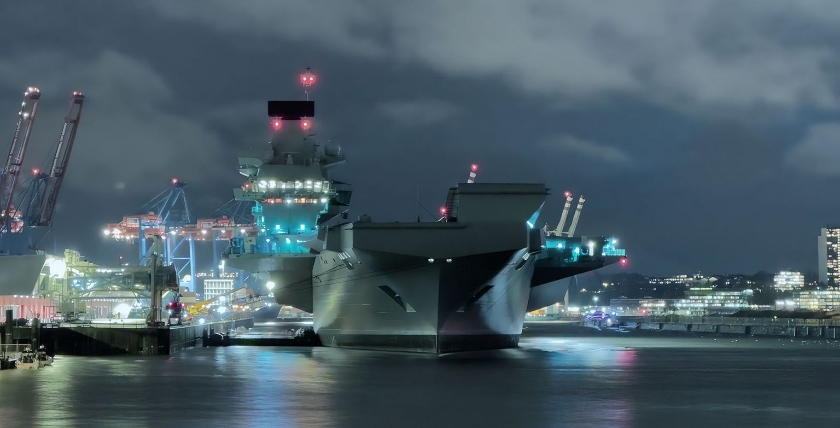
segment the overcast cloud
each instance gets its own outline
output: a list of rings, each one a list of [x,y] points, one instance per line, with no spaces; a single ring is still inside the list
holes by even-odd
[[[61,204],[56,245],[78,248],[95,260],[132,249],[102,240],[100,227],[137,211],[175,175],[192,183],[188,193],[196,215],[208,215],[226,200],[241,178],[236,172],[236,152],[268,141],[265,100],[303,97],[295,77],[308,66],[321,77],[313,94],[319,105],[314,125],[319,138],[341,145],[350,159],[340,178],[354,184],[353,215],[369,213],[376,219],[404,221],[415,217],[417,188],[423,205],[434,211],[454,182],[465,181],[468,165],[479,163],[479,181],[545,181],[553,191],[540,222],[557,223],[564,189],[587,197],[579,228],[582,234],[616,234],[629,251],[632,269],[648,273],[721,272],[816,268],[815,238],[821,225],[840,221],[840,201],[824,196],[834,191],[840,168],[838,97],[840,10],[833,1],[608,1],[604,2],[475,0],[418,2],[380,0],[250,1],[196,0],[129,2],[51,0],[0,5],[0,76],[0,125],[0,153],[5,153],[24,88],[37,84],[44,92],[26,167],[42,165],[57,138],[69,93],[81,89],[88,99]]]

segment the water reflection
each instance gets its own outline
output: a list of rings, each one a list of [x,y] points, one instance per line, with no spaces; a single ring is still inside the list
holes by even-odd
[[[36,371],[13,370],[0,372],[0,415],[13,426],[145,426],[190,426],[196,422],[208,426],[354,427],[502,426],[579,427],[669,427],[678,422],[680,427],[733,426],[784,426],[794,423],[825,424],[840,417],[840,412],[827,404],[840,397],[835,389],[840,377],[832,368],[840,361],[837,351],[813,346],[794,349],[743,344],[683,346],[681,341],[629,342],[640,346],[628,347],[626,340],[545,337],[529,339],[518,349],[437,356],[324,348],[266,348],[254,347],[198,348],[170,357],[111,357],[107,358],[59,357],[52,367]]]

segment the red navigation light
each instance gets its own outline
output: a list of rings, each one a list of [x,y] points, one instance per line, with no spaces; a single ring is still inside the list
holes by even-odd
[[[38,175],[40,171],[38,171],[40,170],[36,168],[32,170],[33,175]]]
[[[300,75],[300,79],[303,86],[308,87],[315,83],[316,78],[314,74],[310,72],[308,68],[306,72]]]
[[[306,131],[310,129],[312,124],[310,119],[303,119],[300,121],[300,125],[303,130]]]
[[[440,210],[441,215],[444,216],[447,214],[447,208],[445,207],[441,207]]]
[[[627,259],[626,257],[622,257],[620,260],[620,265],[625,266],[627,263]]]
[[[478,167],[477,164],[472,164],[471,166],[471,170],[472,172],[476,172]]]
[[[282,127],[282,123],[280,119],[278,118],[276,118],[272,120],[271,124],[273,128],[275,131],[280,129]]]

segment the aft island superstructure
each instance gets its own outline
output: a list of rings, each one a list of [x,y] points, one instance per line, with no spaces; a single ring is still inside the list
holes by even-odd
[[[535,290],[556,285],[558,280],[624,260],[624,251],[615,248],[613,239],[602,237],[547,236],[543,230],[534,227],[549,192],[543,183],[475,183],[475,165],[468,181],[450,189],[439,220],[426,222],[376,222],[366,214],[351,222],[326,223],[347,211],[352,190],[348,184],[331,179],[330,168],[346,161],[338,148],[322,148],[309,135],[315,105],[310,101],[293,102],[269,102],[269,115],[276,131],[269,148],[239,156],[239,171],[249,179],[234,192],[237,200],[254,200],[255,228],[234,239],[224,256],[231,267],[267,275],[277,302],[314,313],[313,326],[326,346],[398,350],[436,353],[517,347],[528,305],[541,299],[532,299]]]

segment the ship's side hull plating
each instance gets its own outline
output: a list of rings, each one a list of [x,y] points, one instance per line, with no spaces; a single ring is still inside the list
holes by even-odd
[[[523,323],[530,287],[532,264],[528,262],[516,269],[516,262],[525,251],[510,251],[448,259],[431,260],[426,258],[373,251],[355,250],[341,253],[326,251],[321,253],[315,263],[313,274],[315,328],[324,344],[328,346],[371,348],[439,353],[479,349],[495,349],[517,346]]]

